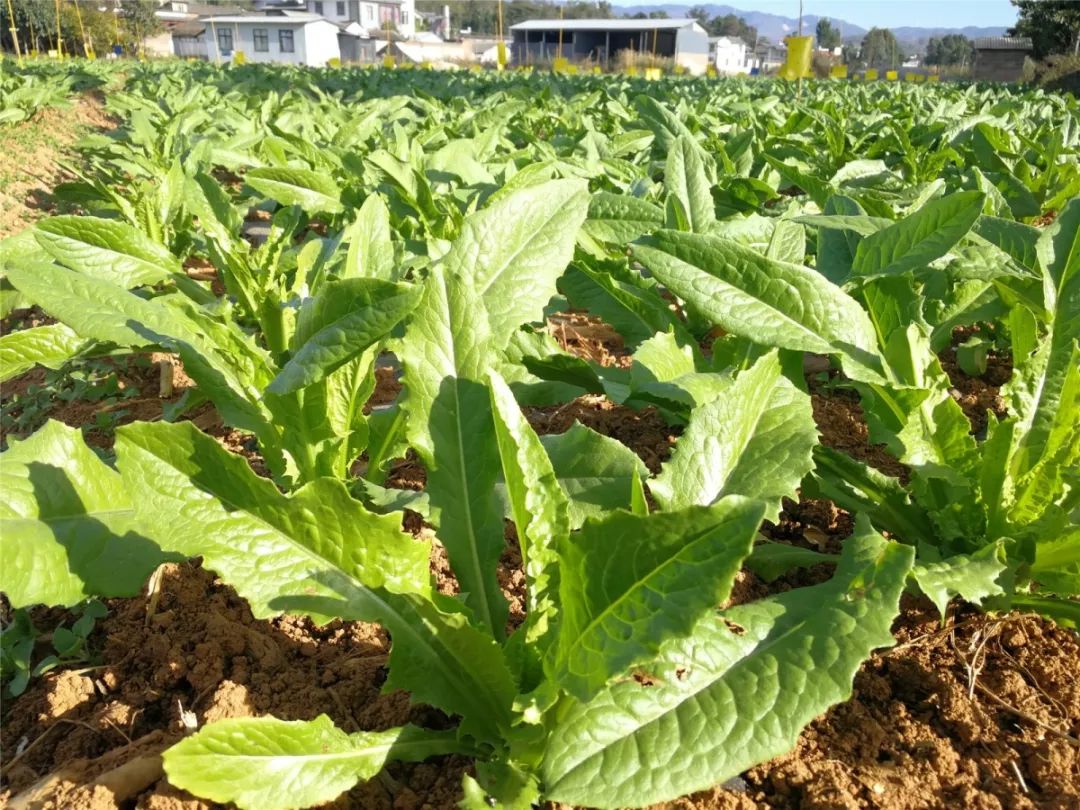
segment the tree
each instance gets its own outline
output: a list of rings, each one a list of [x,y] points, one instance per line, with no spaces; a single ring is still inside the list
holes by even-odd
[[[1080,53],[1080,4],[1072,0],[1011,0],[1018,10],[1017,25],[1008,31],[1010,36],[1029,37],[1032,41],[1034,58],[1041,59],[1051,54]]]
[[[941,38],[931,37],[926,47],[925,64],[932,65],[950,66],[957,65],[963,67],[971,64],[974,59],[974,43],[964,36],[957,34],[950,34]]]
[[[844,45],[842,51],[841,57],[843,64],[847,65],[854,70],[860,69],[865,67],[865,63],[861,56],[860,48],[855,45]]]
[[[145,39],[162,29],[162,24],[155,14],[158,4],[152,0],[125,0],[121,7],[121,20],[127,37],[135,43],[140,50]]]
[[[699,5],[691,8],[688,13],[689,17],[694,19],[701,25],[707,28],[708,22],[708,13],[707,9]]]
[[[838,28],[832,25],[831,21],[827,18],[822,18],[818,20],[816,27],[816,35],[818,47],[830,51],[842,45],[842,36]]]
[[[747,24],[745,19],[734,14],[726,14],[726,15],[714,17],[706,27],[711,36],[722,36],[739,38],[753,48],[758,36],[757,29]]]
[[[863,39],[860,53],[863,61],[868,67],[879,69],[894,69],[899,66],[900,58],[899,46],[893,31],[874,27],[870,30]]]

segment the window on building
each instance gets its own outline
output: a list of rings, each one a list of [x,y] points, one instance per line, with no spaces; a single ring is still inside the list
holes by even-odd
[[[409,21],[408,16],[408,10],[402,9],[400,13],[400,21],[402,25],[408,25]]]
[[[268,52],[268,29],[262,28],[253,29],[254,47],[254,52]]]
[[[321,15],[325,14],[324,13],[324,5],[322,1],[317,1],[313,3],[314,9],[314,13]]]
[[[365,14],[365,18],[367,22],[374,22],[375,18],[374,7],[372,4],[365,4],[364,8]]]
[[[279,29],[279,47],[281,52],[286,53],[294,53],[294,32],[290,29]]]
[[[339,0],[336,4],[336,15],[339,17],[346,17],[346,5],[343,0]]]
[[[227,28],[219,28],[217,32],[218,48],[221,53],[231,53],[233,49],[233,33],[231,29]]]

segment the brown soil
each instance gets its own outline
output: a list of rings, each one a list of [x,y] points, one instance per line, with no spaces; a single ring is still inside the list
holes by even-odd
[[[126,392],[132,396],[116,396],[113,403],[81,398],[64,399],[56,393],[67,386],[61,382],[56,384],[52,393],[43,401],[38,397],[27,397],[33,387],[44,387],[48,373],[44,368],[36,367],[0,385],[0,404],[12,418],[18,418],[31,403],[41,411],[18,432],[0,427],[0,442],[6,444],[9,435],[20,438],[30,434],[48,419],[54,419],[73,427],[84,427],[84,438],[91,445],[104,450],[112,446],[115,426],[136,421],[150,421],[160,419],[165,405],[176,401],[192,383],[183,370],[179,358],[169,354],[154,353],[147,355],[130,355],[114,359],[104,358],[93,361],[98,367],[103,383],[110,375],[115,377],[117,387],[122,395]],[[171,384],[171,392],[165,395],[162,386]],[[169,362],[169,368],[163,371],[162,362]],[[109,417],[101,422],[98,417]]]
[[[69,670],[45,677],[4,709],[3,748],[6,754],[23,750],[6,761],[3,803],[61,767],[64,777],[52,786],[51,806],[58,808],[119,808],[115,794],[92,783],[99,775],[138,753],[128,743],[159,733],[157,752],[183,735],[185,713],[192,713],[199,726],[217,719],[270,714],[287,719],[310,719],[325,712],[344,730],[379,730],[409,722],[445,727],[448,719],[430,708],[410,705],[405,692],[381,693],[389,644],[387,634],[375,624],[333,622],[321,629],[305,619],[285,617],[270,621],[255,621],[244,601],[195,564],[165,566],[156,605],[146,597],[109,601],[110,615],[96,627],[91,643],[100,653],[100,665],[82,672]],[[361,808],[450,807],[458,793],[465,762],[448,757],[435,765],[392,766],[387,780],[374,780],[351,791],[336,806]],[[213,806],[174,791],[159,777],[147,785],[138,800],[139,806],[173,810]]]
[[[953,387],[952,394],[967,416],[972,425],[972,432],[977,435],[984,435],[987,427],[988,414],[991,413],[999,419],[1003,419],[1007,414],[1006,406],[999,393],[1001,386],[1008,382],[1012,374],[1012,359],[1006,355],[990,352],[987,358],[987,367],[985,373],[977,377],[969,376],[960,369],[956,361],[955,349],[950,347],[941,353],[940,358],[943,369],[949,377]]]
[[[823,445],[843,452],[889,475],[906,480],[909,471],[882,445],[870,443],[868,430],[863,411],[856,393],[843,389],[832,390],[825,393],[819,392],[811,383],[811,400],[814,420],[818,428]]]
[[[616,439],[633,450],[654,473],[659,472],[661,464],[669,458],[680,430],[666,424],[653,407],[637,410],[616,404],[601,395],[584,395],[568,403],[549,406],[529,406],[522,409],[537,434],[556,434],[566,432],[576,421],[602,434]]]
[[[561,347],[569,353],[606,367],[615,366],[628,368],[632,361],[621,335],[612,327],[597,316],[578,310],[570,310],[551,315],[548,319],[547,330]]]
[[[389,639],[375,624],[334,622],[320,629],[297,617],[257,622],[234,592],[195,564],[166,566],[156,607],[145,597],[110,601],[110,615],[99,622],[91,641],[102,657],[96,669],[51,673],[5,707],[3,741],[6,758],[3,802],[38,786],[49,797],[42,807],[102,810],[129,806],[174,810],[214,807],[170,787],[155,767],[157,753],[183,735],[185,712],[200,726],[217,719],[268,714],[290,719],[309,719],[325,711],[341,728],[375,730],[410,721],[444,728],[448,719],[432,709],[410,706],[404,693],[381,694]],[[1080,648],[1074,635],[1032,616],[987,617],[962,609],[944,626],[927,603],[908,599],[896,629],[899,645],[872,658],[857,675],[853,700],[833,709],[806,728],[793,752],[754,768],[726,785],[665,805],[686,810],[769,808],[1061,808],[1080,808],[1080,751],[1070,739],[1080,735]],[[353,789],[333,805],[342,808],[453,808],[460,797],[460,778],[471,766],[461,758],[442,758],[423,765],[391,765],[387,777]],[[766,586],[744,571],[735,589],[738,602],[810,582],[818,575]],[[511,553],[502,573],[513,577]],[[443,590],[454,590],[444,571]]]
[[[70,156],[74,142],[89,130],[109,130],[116,124],[105,112],[99,96],[92,93],[73,100],[71,108],[46,108],[30,119],[4,130],[0,141],[0,239],[16,233],[32,222],[52,213],[56,209],[49,191],[59,183],[73,179],[59,165],[59,161]]]

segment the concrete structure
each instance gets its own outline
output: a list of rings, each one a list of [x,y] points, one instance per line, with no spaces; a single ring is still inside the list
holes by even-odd
[[[606,67],[613,63],[619,52],[628,50],[670,59],[691,73],[699,75],[705,73],[709,60],[709,45],[707,32],[695,19],[560,19],[531,20],[511,26],[512,39],[512,59],[516,65],[550,61],[558,56],[561,31],[561,55],[572,62],[591,59]]]
[[[1021,80],[1025,59],[1032,50],[1032,43],[1029,38],[1013,37],[989,37],[974,39],[975,59],[972,78],[983,81],[1014,82]]]
[[[747,47],[745,42],[737,37],[709,37],[709,61],[720,74],[729,75],[748,73],[751,67],[747,58]]]
[[[369,31],[376,29],[385,30],[388,26],[393,30],[407,37],[412,37],[416,30],[416,21],[415,0],[307,0],[306,9],[308,13],[314,14],[336,23],[356,22]]]
[[[332,22],[307,12],[282,11],[260,15],[254,14],[209,16],[198,18],[204,25],[208,60],[233,61],[237,52],[242,52],[246,62],[273,62],[324,67],[331,59],[341,59],[341,54],[338,36],[340,28]]]
[[[758,44],[753,56],[753,66],[764,72],[769,72],[777,69],[786,62],[787,56],[787,47],[768,43],[758,43]]]

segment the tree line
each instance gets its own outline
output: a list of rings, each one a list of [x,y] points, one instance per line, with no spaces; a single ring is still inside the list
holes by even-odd
[[[161,23],[154,13],[158,5],[154,0],[124,0],[123,4],[112,0],[63,0],[60,5],[59,16],[60,39],[64,53],[84,55],[84,41],[99,57],[109,51],[117,44],[128,46],[142,42],[148,36],[161,31]],[[0,47],[9,52],[15,51],[11,28],[15,30],[22,52],[36,51],[43,52],[55,49],[57,37],[57,13],[55,4],[44,0],[11,0],[10,11],[6,0],[0,3]]]

